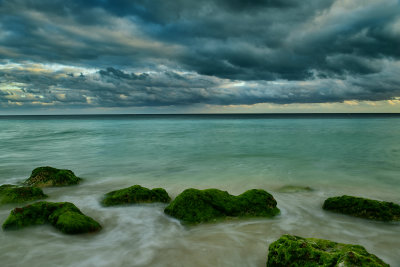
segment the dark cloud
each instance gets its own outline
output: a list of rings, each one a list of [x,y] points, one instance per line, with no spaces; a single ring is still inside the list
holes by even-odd
[[[105,70],[100,70],[99,73],[101,76],[105,77],[107,76],[118,79],[137,80],[144,80],[148,78],[150,76],[146,73],[143,73],[139,75],[132,73],[129,74],[117,69],[110,67]],[[181,77],[179,75],[175,74],[174,73],[174,77],[178,76]]]
[[[378,74],[368,74],[368,80],[358,77],[349,76],[343,80],[314,79],[303,83],[285,81],[275,82],[262,81],[254,82],[232,82],[193,73],[178,73],[170,71],[151,73],[129,73],[113,68],[83,75],[71,75],[66,71],[59,71],[54,73],[22,70],[4,70],[0,72],[0,82],[5,84],[13,82],[16,86],[0,95],[0,101],[4,103],[9,102],[10,107],[14,104],[23,103],[27,106],[60,105],[83,107],[126,107],[161,106],[203,104],[232,105],[264,103],[266,102],[279,104],[341,102],[348,100],[367,100],[372,101],[393,99],[400,94],[400,78],[392,74],[400,71],[399,64],[390,65],[391,67]]]
[[[120,106],[186,105],[196,103],[229,104],[249,104],[266,102],[283,103],[331,102],[349,100],[374,100],[391,99],[399,96],[399,80],[388,69],[388,65],[397,67],[400,56],[400,3],[396,0],[315,0],[305,1],[283,0],[206,0],[202,1],[188,0],[167,1],[155,0],[120,1],[102,0],[75,1],[43,0],[0,0],[0,61],[24,64],[32,62],[47,64],[55,63],[99,71],[90,74],[49,72],[38,75],[28,70],[3,73],[1,77],[2,81],[24,83],[23,89],[29,94],[39,94],[44,97],[36,100],[76,105]],[[226,89],[224,85],[244,80],[256,86],[252,87],[243,86]],[[11,97],[12,91],[0,94],[3,102],[19,99],[18,95]],[[286,81],[285,85],[277,86],[272,81]],[[24,97],[27,103],[35,102],[28,97]],[[307,87],[300,84],[307,82]],[[340,85],[339,80],[346,86]]]
[[[3,58],[9,57],[10,52],[14,54],[16,59],[56,62],[71,62],[98,67],[115,66],[154,66],[158,64],[174,65],[203,74],[227,78],[252,80],[261,79],[307,79],[311,69],[341,73],[343,69],[337,71],[328,64],[327,58],[336,55],[361,56],[367,58],[400,57],[398,46],[400,41],[398,31],[390,32],[389,27],[399,19],[400,6],[394,1],[378,1],[356,6],[346,7],[347,1],[315,0],[302,2],[287,0],[229,1],[225,0],[203,1],[67,1],[3,1],[1,22],[9,34],[3,40],[2,45],[9,53],[2,53]],[[363,74],[377,69],[362,65],[363,60],[344,66],[344,71]],[[151,46],[156,41],[159,45]]]

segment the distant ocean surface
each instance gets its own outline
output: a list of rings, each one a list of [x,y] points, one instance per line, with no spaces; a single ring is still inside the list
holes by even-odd
[[[337,242],[359,244],[393,266],[400,266],[400,224],[370,221],[324,211],[320,208],[325,198],[346,194],[400,203],[400,116],[395,114],[378,115],[370,114],[302,114],[278,115],[255,114],[251,115],[106,115],[64,116],[0,116],[0,184],[18,182],[28,178],[34,167],[47,166],[70,169],[85,180],[80,186],[44,189],[49,201],[69,201],[75,203],[83,212],[99,221],[104,227],[102,231],[93,235],[70,236],[62,235],[50,226],[39,226],[13,232],[0,232],[0,266],[265,266],[269,244],[284,234],[330,239]],[[173,198],[187,188],[218,188],[237,195],[248,189],[257,188],[265,189],[277,199],[281,214],[272,219],[237,220],[186,227],[163,213],[164,204],[154,204],[112,208],[104,208],[98,203],[104,193],[137,184],[150,188],[163,186]],[[279,191],[285,185],[310,186],[315,191],[286,193]],[[0,211],[0,223],[6,219],[13,206],[1,206]]]

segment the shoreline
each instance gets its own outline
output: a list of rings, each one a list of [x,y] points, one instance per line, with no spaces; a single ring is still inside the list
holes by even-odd
[[[280,193],[269,190],[278,202],[278,206],[281,210],[281,214],[274,218],[233,219],[213,224],[209,223],[192,226],[184,226],[178,221],[162,213],[166,204],[139,204],[132,206],[105,208],[99,204],[99,199],[103,193],[110,190],[109,186],[111,181],[101,183],[90,181],[79,186],[52,188],[46,188],[45,192],[49,195],[48,201],[68,201],[76,204],[86,214],[100,220],[105,228],[98,236],[66,237],[59,234],[45,226],[34,227],[30,229],[21,230],[23,234],[21,238],[32,233],[40,244],[41,239],[46,240],[50,237],[58,243],[65,238],[74,244],[78,239],[85,243],[92,250],[94,246],[101,250],[97,241],[106,248],[112,243],[120,250],[125,248],[117,246],[120,237],[125,243],[135,236],[151,247],[138,249],[149,249],[154,252],[149,256],[143,256],[143,265],[138,264],[133,266],[144,266],[149,265],[160,266],[170,260],[181,257],[184,263],[191,254],[194,259],[201,261],[196,251],[201,250],[210,252],[208,248],[212,246],[215,250],[209,260],[197,266],[203,266],[224,261],[219,256],[227,254],[236,258],[225,250],[230,249],[243,256],[254,257],[252,266],[265,266],[268,246],[283,234],[291,234],[306,237],[320,238],[348,244],[359,244],[365,247],[367,251],[378,256],[393,267],[400,259],[395,257],[396,243],[400,244],[395,234],[399,231],[400,223],[385,223],[361,219],[322,210],[321,206],[328,193],[319,189],[313,191],[289,193]],[[2,207],[0,211],[0,220],[10,211]],[[161,258],[155,255],[159,253],[169,255],[170,259]],[[2,234],[0,240],[16,234]],[[74,249],[68,245],[64,246],[60,244],[65,250]],[[131,227],[140,227],[141,231],[132,231]],[[161,237],[151,240],[161,233]],[[173,239],[166,243],[165,238]],[[227,259],[226,266],[231,261]],[[175,241],[179,245],[172,245]]]

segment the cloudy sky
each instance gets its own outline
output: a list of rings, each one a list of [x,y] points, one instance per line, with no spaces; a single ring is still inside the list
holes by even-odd
[[[45,113],[150,113],[255,112],[400,112],[400,0],[310,0],[306,1],[288,0],[177,0],[173,1],[157,0],[88,0],[84,1],[32,0],[0,0],[0,114]]]

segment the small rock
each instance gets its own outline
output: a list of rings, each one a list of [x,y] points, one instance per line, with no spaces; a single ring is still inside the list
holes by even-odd
[[[364,247],[358,245],[354,245],[338,243],[327,240],[312,238],[305,238],[289,235],[284,235],[269,246],[268,257],[266,267],[273,267],[300,266],[327,266],[344,266],[381,267],[388,267],[390,266],[374,255],[367,252]]]
[[[228,217],[270,217],[274,216],[280,212],[276,205],[278,204],[271,194],[263,190],[257,189],[249,190],[238,196],[231,195],[227,192],[216,189],[208,189],[204,190],[192,189],[186,189],[171,202],[170,205],[165,208],[164,212],[169,215],[178,219],[185,223],[193,224],[197,223],[214,221]]]
[[[323,209],[339,213],[341,213],[357,217],[375,220],[384,221],[400,221],[400,205],[390,202],[374,200],[358,197],[344,195],[339,197],[333,197],[326,199],[323,205]]]
[[[277,191],[283,193],[290,193],[305,192],[309,192],[314,191],[311,187],[305,186],[288,185],[280,187]]]
[[[33,170],[31,176],[23,183],[30,186],[44,187],[59,186],[75,185],[81,182],[82,179],[78,177],[70,170],[53,168],[54,167],[45,166],[47,167],[39,167]]]
[[[122,205],[126,204],[145,203],[149,203],[158,202],[167,203],[171,200],[168,194],[165,189],[159,188],[150,189],[143,187],[139,185],[135,185],[130,187],[114,191],[107,193],[101,203],[105,206]]]
[[[37,200],[46,198],[48,197],[47,195],[43,193],[42,189],[36,187],[22,186],[7,184],[0,186],[0,204],[16,203],[20,203]]]
[[[20,208],[16,208],[12,210],[9,216],[3,224],[2,226],[3,230],[17,230],[32,225],[40,225],[49,223],[62,232],[66,234],[78,234],[98,231],[102,228],[100,224],[90,217],[83,214],[74,204],[67,202],[48,202],[42,201]]]

